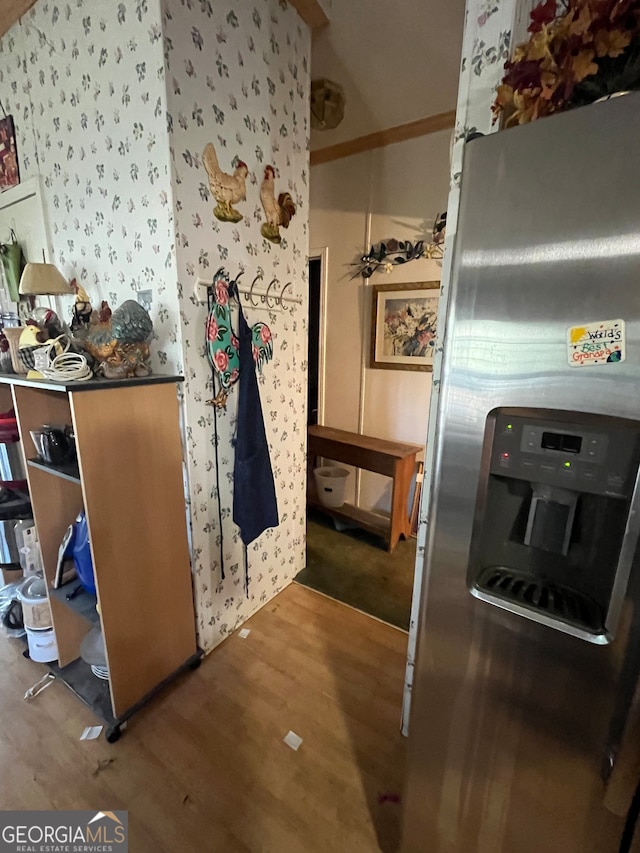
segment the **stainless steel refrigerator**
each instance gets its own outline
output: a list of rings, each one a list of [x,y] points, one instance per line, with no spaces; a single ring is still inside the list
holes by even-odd
[[[466,146],[437,431],[437,446],[411,713],[403,827],[402,853],[619,853],[640,848],[634,827],[640,803],[640,562],[637,552],[640,513],[640,94],[632,94],[468,142]]]

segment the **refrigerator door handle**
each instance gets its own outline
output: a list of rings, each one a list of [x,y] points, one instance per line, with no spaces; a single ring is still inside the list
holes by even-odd
[[[627,634],[627,652],[628,670],[626,679],[624,663],[621,672],[621,683],[618,689],[624,692],[625,682],[630,685],[625,693],[633,695],[626,712],[619,748],[609,751],[602,774],[605,785],[604,805],[611,812],[621,817],[627,816],[634,800],[640,777],[640,672],[638,662],[628,657],[637,655],[638,629],[634,630],[640,610],[640,601],[627,599],[627,586],[634,563],[640,531],[640,468],[637,474],[628,514],[627,523],[621,549],[606,622],[607,635],[611,640],[617,631],[622,617],[623,627],[622,634]],[[627,631],[623,626],[628,622]]]
[[[611,642],[616,633],[625,600],[628,583],[636,552],[640,531],[640,467],[637,472],[628,514],[626,527],[621,547],[605,625],[607,636]]]
[[[604,799],[604,805],[611,812],[621,817],[627,816],[637,790],[640,777],[640,682],[637,682],[634,696],[628,714],[619,750],[616,755],[610,754],[603,769],[606,785]]]

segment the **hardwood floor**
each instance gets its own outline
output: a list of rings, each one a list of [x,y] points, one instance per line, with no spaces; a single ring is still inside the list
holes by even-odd
[[[58,682],[27,704],[21,697],[40,676],[42,667],[22,658],[20,642],[0,639],[0,807],[23,809],[128,809],[132,853],[361,853],[397,848],[400,805],[393,799],[400,793],[405,743],[398,730],[407,635],[294,583],[245,624],[252,631],[246,640],[235,634],[208,656],[198,671],[191,673],[133,718],[119,743],[110,746],[105,740],[79,742],[81,731],[96,719]],[[296,753],[281,742],[290,728],[305,740]]]

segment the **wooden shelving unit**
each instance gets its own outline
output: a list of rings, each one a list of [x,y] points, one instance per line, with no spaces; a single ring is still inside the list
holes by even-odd
[[[197,648],[182,476],[182,461],[176,388],[179,377],[152,376],[147,379],[60,384],[3,375],[0,379],[0,407],[15,407],[27,469],[32,506],[40,543],[60,658],[50,669],[108,726],[107,739],[113,741],[119,737],[121,724],[179,672],[199,664],[202,654]],[[59,545],[65,532],[84,506],[87,516],[97,596],[84,592],[68,597],[78,582],[53,590]],[[78,464],[55,467],[38,460],[29,432],[47,424],[73,424],[77,450]],[[98,621],[102,626],[109,672],[109,682],[98,679],[79,655],[82,638]]]

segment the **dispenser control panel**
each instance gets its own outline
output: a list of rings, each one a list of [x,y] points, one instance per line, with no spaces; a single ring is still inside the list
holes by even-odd
[[[586,461],[593,464],[599,464],[605,461],[608,442],[607,434],[593,432],[571,433],[566,432],[542,425],[529,423],[523,426],[520,448],[521,452],[527,454],[543,454],[549,459],[555,459],[559,461],[561,456],[564,463],[569,462],[570,466],[577,461]]]
[[[506,410],[498,410],[495,419],[491,464],[491,473],[574,490],[617,497],[629,497],[637,472],[637,447],[640,430],[620,429],[606,430],[586,424],[563,422],[510,413]],[[589,419],[597,422],[598,417],[593,416]]]

